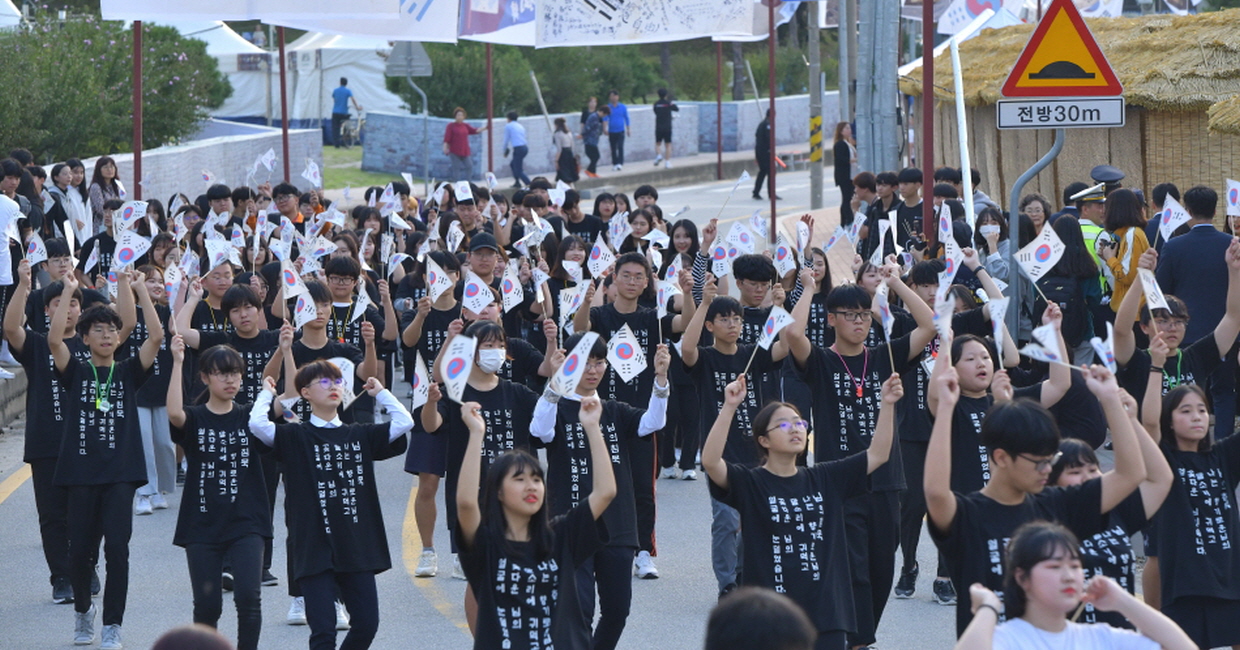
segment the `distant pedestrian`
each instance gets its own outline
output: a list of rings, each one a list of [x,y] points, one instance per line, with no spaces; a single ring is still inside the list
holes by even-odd
[[[623,167],[625,138],[631,134],[629,118],[626,105],[619,102],[619,91],[612,89],[609,94],[610,119],[608,121],[608,131],[612,162],[615,170],[620,171]]]
[[[753,198],[762,200],[761,191],[771,171],[770,162],[772,142],[771,133],[771,110],[768,108],[764,118],[757,127],[755,135],[755,156],[759,171],[754,185]],[[776,201],[782,198],[775,195]]]
[[[662,161],[665,168],[671,168],[672,148],[672,112],[679,112],[679,108],[673,101],[668,98],[668,90],[661,87],[658,91],[659,98],[653,106],[655,118],[655,149],[657,157],[653,164],[657,167]],[[660,144],[664,150],[660,152]]]
[[[571,184],[579,180],[577,159],[573,151],[573,137],[567,126],[565,118],[558,116],[555,120],[555,130],[552,136],[553,145],[558,149],[556,175],[556,180]]]
[[[331,139],[334,146],[340,149],[342,140],[341,130],[343,125],[349,118],[349,102],[360,114],[363,109],[354,96],[352,90],[347,87],[348,81],[347,77],[341,77],[339,86],[332,91],[333,104],[332,117],[332,128]]]
[[[597,178],[597,163],[600,156],[598,145],[604,125],[611,112],[609,106],[602,106],[588,116],[583,129],[583,139],[585,151],[589,162],[585,173],[591,177]]]
[[[857,160],[857,150],[851,127],[848,122],[839,122],[835,128],[833,153],[834,157],[834,172],[835,182],[841,193],[841,224],[846,226],[851,225],[854,219],[854,213],[851,207],[851,203],[853,192],[853,170],[856,166]]]
[[[504,135],[504,155],[508,156],[511,150],[512,157],[510,165],[514,180],[513,189],[520,189],[525,185],[529,185],[530,179],[523,170],[523,162],[528,152],[528,143],[525,128],[518,122],[518,112],[510,111],[507,115],[508,122],[505,126]],[[556,121],[562,121],[562,117]]]
[[[466,180],[471,180],[473,173],[469,136],[476,135],[486,130],[486,126],[477,128],[465,123],[466,115],[465,108],[457,107],[453,111],[454,121],[446,127],[443,144],[443,152],[451,157],[451,162],[449,178],[453,181]]]

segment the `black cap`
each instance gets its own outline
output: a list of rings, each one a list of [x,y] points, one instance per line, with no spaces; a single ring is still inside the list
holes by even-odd
[[[472,252],[482,249],[488,248],[498,252],[499,250],[497,243],[493,235],[485,232],[481,232],[471,237],[469,244],[469,251]]]
[[[1090,175],[1091,179],[1096,183],[1105,183],[1108,185],[1115,185],[1120,183],[1125,177],[1125,173],[1113,166],[1104,164],[1096,166],[1091,170]]]

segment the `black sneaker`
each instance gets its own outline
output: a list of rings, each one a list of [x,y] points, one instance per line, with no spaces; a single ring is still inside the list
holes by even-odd
[[[184,486],[186,476],[185,469],[178,463],[177,468],[175,482],[177,486],[182,487]]]
[[[916,563],[910,568],[907,567],[902,570],[900,578],[894,590],[895,597],[899,599],[908,599],[913,597],[919,572],[919,567]]]
[[[950,579],[940,579],[935,580],[933,584],[933,594],[935,602],[941,605],[955,605],[957,602],[957,595]]]
[[[269,569],[264,569],[262,575],[261,582],[262,586],[275,586],[279,584],[278,578],[271,573]]]
[[[234,583],[234,579],[232,574],[228,572],[222,573],[221,587],[223,591],[228,592],[233,591]]]
[[[730,583],[722,589],[719,593],[718,600],[721,600],[734,591],[738,588],[736,583]]]
[[[59,576],[52,579],[53,592],[52,601],[57,604],[68,604],[74,601],[72,585],[70,580],[67,577]]]
[[[98,595],[101,590],[101,584],[98,573],[97,568],[93,570],[91,580],[91,592],[92,596]]]

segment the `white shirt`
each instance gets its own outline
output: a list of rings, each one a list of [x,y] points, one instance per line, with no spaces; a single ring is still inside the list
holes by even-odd
[[[270,417],[274,395],[266,390],[262,390],[257,397],[250,413],[249,426],[252,433],[262,442],[269,447],[274,447],[276,426]],[[400,401],[389,390],[384,389],[375,398],[377,403],[385,407],[391,417],[389,439],[395,440],[406,434],[413,428],[414,422],[410,414]],[[344,425],[338,416],[329,421],[324,420],[312,414],[308,424],[322,428],[335,428]]]
[[[1135,631],[1116,628],[1106,624],[1085,624],[1069,622],[1063,632],[1055,633],[1042,630],[1019,618],[1002,623],[996,628],[993,639],[993,650],[1035,650],[1039,649],[1074,650],[1160,650],[1159,644]]]

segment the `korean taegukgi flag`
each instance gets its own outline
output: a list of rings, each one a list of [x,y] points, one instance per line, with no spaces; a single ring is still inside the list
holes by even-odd
[[[630,382],[648,367],[645,354],[640,345],[640,342],[627,323],[608,341],[608,355],[607,360],[625,382]]]
[[[574,391],[584,372],[589,357],[589,353],[599,336],[596,332],[587,332],[565,358],[564,362],[552,377],[548,386],[554,392],[562,396],[567,395]]]
[[[769,350],[779,332],[786,327],[794,322],[793,317],[785,310],[781,307],[776,306],[772,308],[767,320],[763,327],[758,343],[762,348]]]
[[[477,341],[473,337],[458,334],[449,341],[442,355],[443,366],[441,374],[448,397],[458,403],[462,403],[463,392],[474,364],[474,358]]]
[[[1043,228],[1041,234],[1017,252],[1016,257],[1017,262],[1030,280],[1035,282],[1046,274],[1050,269],[1054,267],[1063,255],[1065,250],[1065,245],[1052,228]]]

